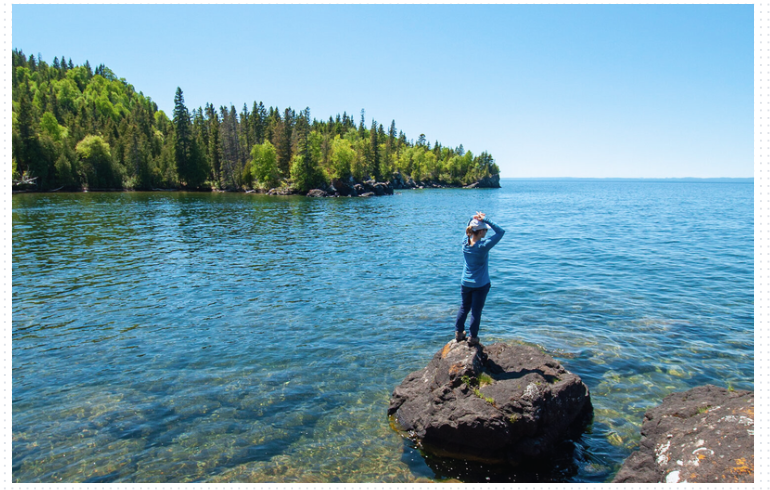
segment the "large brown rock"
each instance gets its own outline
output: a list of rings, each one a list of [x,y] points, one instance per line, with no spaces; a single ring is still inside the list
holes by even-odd
[[[751,391],[731,391],[710,384],[667,396],[660,405],[647,411],[641,431],[642,437],[639,450],[629,456],[613,481],[617,483],[695,482],[722,483],[754,482],[754,397]]]
[[[592,409],[588,389],[576,375],[566,370],[556,361],[536,348],[524,345],[493,344],[488,347],[470,345],[466,342],[451,341],[435,355],[426,368],[412,373],[394,390],[388,412],[405,435],[418,443],[422,449],[434,455],[496,464],[503,463],[516,464],[549,456],[562,441],[580,435],[591,417]]]

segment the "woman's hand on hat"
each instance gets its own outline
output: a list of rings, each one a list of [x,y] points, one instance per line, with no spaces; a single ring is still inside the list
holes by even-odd
[[[474,219],[481,221],[486,217],[485,213],[479,212],[477,211],[475,215],[474,214]]]

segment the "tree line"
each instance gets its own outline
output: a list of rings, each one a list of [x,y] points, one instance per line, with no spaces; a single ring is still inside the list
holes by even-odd
[[[489,152],[476,155],[462,147],[445,147],[437,141],[432,145],[422,133],[416,141],[411,140],[391,122],[387,128],[373,120],[367,125],[363,109],[358,122],[346,112],[324,120],[311,119],[309,107],[299,111],[269,107],[255,101],[250,110],[246,103],[238,113],[234,106],[217,108],[208,102],[203,108],[187,109],[181,88],[177,88],[171,119],[155,103],[103,64],[93,69],[87,60],[83,65],[74,65],[71,59],[55,57],[51,64],[14,48],[12,55],[13,180],[34,179],[40,189],[73,188],[113,188],[138,189],[171,188],[236,190],[246,188],[264,189],[286,186],[302,192],[339,180],[360,182],[370,179],[387,182],[396,171],[419,182],[465,185],[500,172]]]

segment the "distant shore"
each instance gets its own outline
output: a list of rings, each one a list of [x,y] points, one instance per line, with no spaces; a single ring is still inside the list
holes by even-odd
[[[636,182],[640,181],[653,182],[692,182],[715,183],[719,182],[732,183],[753,183],[755,178],[616,178],[618,177],[609,178],[583,177],[585,178],[575,177],[501,177],[501,179],[506,181],[515,180],[540,181],[600,181],[604,182],[611,181],[632,181]]]

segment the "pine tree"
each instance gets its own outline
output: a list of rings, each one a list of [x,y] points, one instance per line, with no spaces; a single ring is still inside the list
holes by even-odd
[[[359,125],[359,135],[360,139],[364,140],[366,136],[365,119],[365,111],[362,107],[361,112],[361,119]]]
[[[28,83],[23,83],[20,88],[19,105],[19,110],[17,116],[17,126],[20,139],[21,147],[15,150],[18,172],[20,175],[29,170],[29,168],[34,152],[34,148],[36,141],[33,110]]]
[[[248,154],[248,150],[252,147],[255,142],[252,135],[251,127],[253,124],[251,120],[251,115],[248,110],[246,103],[244,103],[241,115],[240,124],[240,134],[244,145],[245,151],[242,152],[244,163],[246,159],[244,156]]]
[[[385,166],[388,172],[393,171],[394,163],[394,156],[396,141],[396,131],[395,120],[393,120],[389,128],[386,142],[385,153]]]
[[[263,143],[264,137],[264,127],[266,120],[266,111],[261,101],[258,105],[254,100],[250,121],[250,128],[252,144],[259,144]]]
[[[175,134],[174,150],[176,166],[180,181],[184,182],[189,185],[192,172],[193,172],[193,163],[191,157],[193,140],[192,136],[190,116],[184,102],[182,89],[178,87],[176,93],[174,101],[175,105],[173,118]]]
[[[372,123],[370,131],[370,159],[371,171],[373,178],[377,181],[381,180],[379,149],[377,127],[376,121],[372,120]]]
[[[284,110],[284,118],[280,120],[276,128],[275,134],[276,140],[275,145],[277,153],[279,170],[287,176],[290,172],[290,164],[292,157],[293,120],[291,114],[292,112],[290,108]]]
[[[127,129],[127,134],[129,142],[125,150],[126,154],[124,160],[128,174],[135,176],[135,188],[140,189],[145,189],[150,187],[150,179],[149,170],[144,152],[142,151],[141,134],[137,127],[132,126]]]
[[[213,180],[221,183],[221,174],[222,150],[220,136],[220,127],[218,114],[212,105],[207,105],[207,112],[209,127],[209,135],[208,154]]]
[[[240,176],[242,172],[245,161],[243,153],[241,150],[239,135],[240,134],[238,116],[234,106],[231,104],[228,122],[229,127],[228,130],[229,147],[231,154],[232,161],[233,175],[236,185],[240,180]]]
[[[225,187],[235,188],[236,184],[236,167],[237,159],[236,150],[234,147],[234,138],[233,134],[235,126],[231,122],[231,116],[229,111],[223,105],[220,108],[221,117],[220,134],[220,139],[222,147],[221,184]]]
[[[292,160],[290,176],[293,182],[294,187],[302,193],[306,193],[311,189],[316,188],[322,185],[324,178],[313,153],[311,143],[309,140],[309,109],[301,112],[295,125],[295,133],[298,139],[297,148],[297,152]]]
[[[268,117],[267,110],[261,100],[258,106],[259,119],[258,120],[260,124],[258,128],[257,135],[257,141],[262,144],[266,138],[266,129]]]

